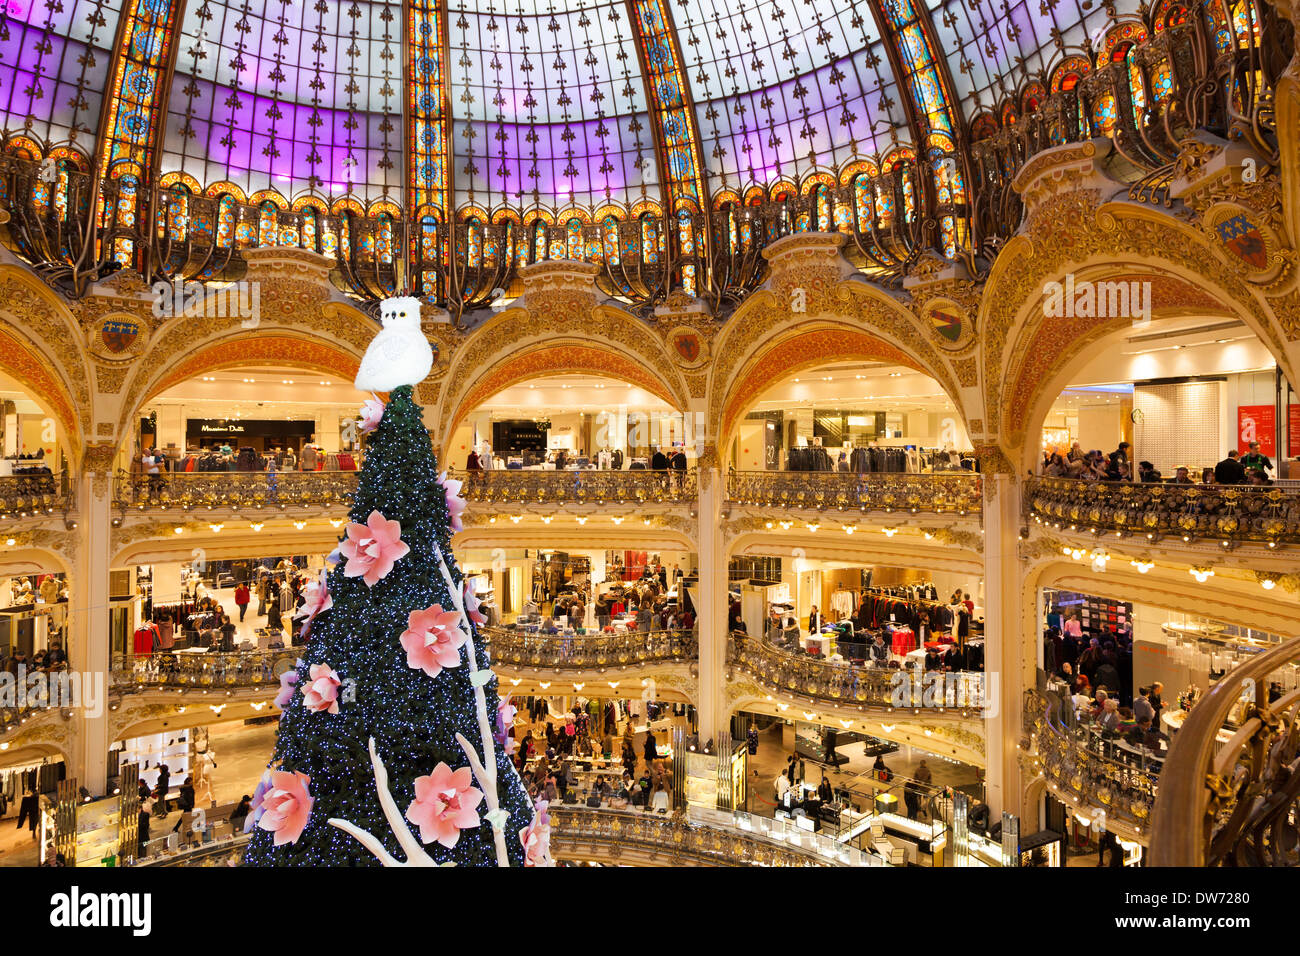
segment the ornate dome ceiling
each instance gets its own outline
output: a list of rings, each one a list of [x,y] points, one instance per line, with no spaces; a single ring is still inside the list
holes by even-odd
[[[10,133],[142,165],[198,191],[228,183],[247,200],[269,189],[290,202],[312,192],[330,205],[350,198],[364,211],[387,199],[396,209],[410,206],[561,211],[692,207],[703,199],[789,183],[797,189],[813,173],[838,175],[857,160],[878,166],[901,148],[919,148],[923,155],[962,149],[980,112],[1022,108],[1024,92],[1050,88],[1053,70],[1075,52],[1097,57],[1111,28],[1137,10],[1132,0],[1101,4],[1078,0],[475,0],[384,2],[377,0],[187,0],[8,0],[0,9],[0,120]]]

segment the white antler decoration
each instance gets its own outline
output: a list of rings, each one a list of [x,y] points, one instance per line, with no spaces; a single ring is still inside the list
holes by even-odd
[[[417,838],[412,834],[394,800],[389,789],[387,773],[383,763],[377,755],[374,738],[369,738],[369,751],[379,798],[385,816],[393,833],[406,856],[405,862],[398,861],[386,851],[380,841],[370,833],[345,820],[331,817],[327,822],[352,836],[381,861],[385,867],[433,867],[443,865],[454,867],[455,863],[439,864],[425,851]]]

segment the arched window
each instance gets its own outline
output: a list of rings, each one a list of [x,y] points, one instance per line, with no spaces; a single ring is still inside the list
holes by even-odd
[[[277,219],[277,206],[268,200],[262,203],[259,210],[259,219],[257,245],[263,247],[276,245],[278,240]]]
[[[439,248],[439,221],[435,216],[427,214],[422,217],[419,241],[419,250],[420,262],[418,267],[420,287],[424,295],[429,296],[435,293],[435,279],[437,267],[440,261]]]
[[[300,212],[300,243],[302,248],[312,251],[317,251],[318,219],[318,212],[314,206],[304,206]]]
[[[393,221],[390,213],[384,212],[378,216],[378,228],[375,234],[375,253],[377,261],[382,264],[391,265],[393,261]]]
[[[582,224],[578,218],[572,218],[566,224],[566,247],[559,258],[567,258],[571,260],[581,260],[583,256],[583,249]]]
[[[641,216],[642,252],[641,257],[643,263],[657,263],[659,259],[659,254],[662,247],[662,238],[658,221],[652,218],[648,212]]]
[[[682,208],[678,213],[678,240],[682,257],[693,257],[696,252],[696,246],[694,234],[694,225],[688,210]],[[696,293],[696,268],[694,264],[685,264],[682,270],[682,283],[684,291],[693,297]]]
[[[534,221],[533,228],[533,247],[532,260],[534,263],[543,261],[547,258],[546,225],[542,220],[539,219]]]
[[[832,201],[829,187],[825,183],[821,183],[814,192],[817,228],[821,232],[832,232],[833,217],[832,212]]]
[[[618,237],[618,223],[614,216],[609,215],[602,221],[602,233],[605,261],[611,265],[617,265],[621,262]]]
[[[483,265],[482,244],[482,229],[481,224],[477,217],[471,217],[466,224],[466,238],[467,250],[465,256],[465,261],[468,268],[477,269]]]
[[[235,198],[229,194],[224,194],[218,202],[217,225],[217,245],[221,248],[229,248],[234,240],[237,223],[237,204]]]
[[[875,219],[875,206],[872,186],[870,179],[866,173],[860,173],[853,181],[854,210],[856,215],[858,231],[869,231]]]

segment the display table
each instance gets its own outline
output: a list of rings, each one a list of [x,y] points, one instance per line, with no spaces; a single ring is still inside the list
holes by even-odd
[[[807,650],[811,651],[815,648],[822,657],[830,657],[831,639],[830,635],[820,634],[812,634],[805,638],[804,645]]]
[[[892,635],[891,642],[892,652],[898,656],[905,656],[917,647],[914,632],[909,628],[897,628]]]
[[[1182,710],[1165,709],[1161,716],[1161,722],[1172,742],[1173,736],[1180,730],[1189,712]],[[1216,735],[1214,750],[1216,756],[1222,748],[1233,736],[1233,732],[1226,728],[1220,728]]]

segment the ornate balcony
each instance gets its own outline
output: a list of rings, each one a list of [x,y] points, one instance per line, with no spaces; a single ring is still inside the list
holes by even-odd
[[[1091,727],[1068,725],[1062,718],[1060,708],[1065,705],[1050,694],[1050,699],[1030,690],[1026,693],[1023,713],[1028,744],[1025,750],[1032,769],[1040,771],[1050,787],[1067,806],[1104,810],[1110,828],[1146,844],[1161,762],[1138,749],[1107,740]]]
[[[729,815],[729,825],[687,819],[686,814],[663,815],[641,811],[554,805],[550,809],[552,821],[551,852],[555,860],[597,860],[624,865],[661,866],[861,866],[884,865],[884,861],[833,840],[810,833],[798,833],[792,838],[767,832],[775,821],[738,812]]]
[[[224,509],[228,511],[310,509],[346,509],[357,484],[358,471],[291,472],[202,472],[156,475],[118,473],[114,487],[113,507],[123,513],[133,510],[144,512],[173,510],[186,512]]]
[[[249,688],[276,687],[280,674],[292,667],[301,654],[301,649],[289,648],[277,650],[226,653],[177,651],[142,655],[114,655],[111,664],[111,693],[118,696],[152,690],[223,690]]]
[[[980,476],[967,473],[915,474],[764,471],[760,472],[731,472],[727,482],[727,498],[732,504],[789,509],[829,510],[907,514],[938,514],[957,515],[978,514],[983,506]]]
[[[1101,535],[1114,534],[1142,536],[1153,542],[1169,537],[1186,542],[1202,540],[1233,543],[1255,543],[1275,547],[1280,544],[1300,544],[1300,492],[1275,486],[1110,482],[1095,482],[1057,478],[1030,478],[1026,484],[1025,505],[1028,519],[1061,530]]]
[[[697,493],[696,471],[604,470],[499,470],[466,472],[455,475],[464,481],[463,494],[468,500],[485,504],[550,505],[577,504],[651,504],[695,501]]]
[[[689,631],[674,630],[573,636],[530,634],[511,628],[486,627],[479,630],[488,643],[492,661],[507,668],[511,666],[580,671],[649,663],[694,660],[696,653],[695,635]]]
[[[729,660],[761,684],[777,692],[785,692],[831,705],[864,705],[901,710],[940,707],[960,713],[982,710],[985,698],[985,675],[980,672],[945,672],[941,700],[935,696],[941,691],[937,683],[928,686],[923,680],[910,680],[908,672],[884,667],[831,661],[785,651],[763,640],[733,631],[729,638]]]
[[[1187,867],[1224,866],[1297,866],[1300,862],[1294,824],[1300,781],[1296,771],[1300,726],[1300,689],[1284,690],[1300,656],[1300,639],[1291,640],[1235,668],[1190,710],[1169,752],[1152,820],[1152,865]],[[1235,717],[1224,742],[1224,727]]]
[[[0,520],[12,520],[50,515],[58,513],[66,514],[73,508],[74,500],[70,490],[57,476],[48,475],[18,476],[0,477]]]

